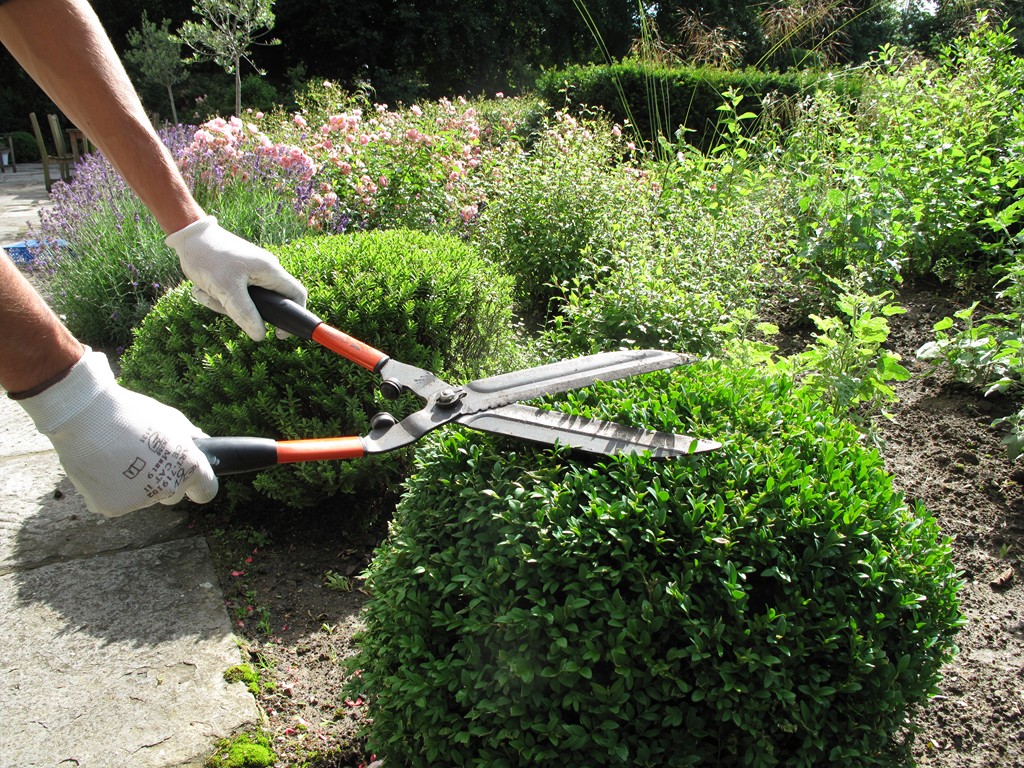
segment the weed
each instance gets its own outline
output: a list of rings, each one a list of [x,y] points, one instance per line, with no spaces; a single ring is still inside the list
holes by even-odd
[[[340,574],[332,570],[328,570],[324,575],[324,582],[328,589],[340,592],[351,592],[353,588],[352,581],[349,577]]]

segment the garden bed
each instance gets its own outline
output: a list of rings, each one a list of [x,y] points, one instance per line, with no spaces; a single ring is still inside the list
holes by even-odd
[[[908,287],[898,299],[909,312],[892,318],[891,348],[900,353],[915,376],[899,385],[900,401],[892,406],[893,420],[882,425],[887,466],[910,498],[920,498],[954,540],[955,561],[963,573],[962,607],[969,621],[959,636],[960,654],[945,670],[940,693],[916,720],[921,729],[913,747],[918,764],[951,768],[1024,764],[1024,727],[1021,723],[1021,680],[1024,675],[1024,595],[1018,561],[1024,539],[1024,469],[1009,462],[991,420],[1014,410],[1011,401],[984,399],[940,376],[926,377],[927,366],[914,359],[913,351],[932,337],[931,325],[957,309],[941,291]],[[364,599],[359,576],[385,532],[384,519],[372,530],[356,531],[346,526],[343,513],[332,516],[289,515],[265,514],[244,523],[261,534],[249,538],[223,533],[209,537],[220,561],[222,583],[233,602],[228,611],[244,610],[233,596],[255,595],[254,611],[237,628],[264,681],[258,699],[274,739],[280,765],[355,766],[366,761],[356,730],[365,709],[342,692],[344,673],[340,660],[353,653]]]

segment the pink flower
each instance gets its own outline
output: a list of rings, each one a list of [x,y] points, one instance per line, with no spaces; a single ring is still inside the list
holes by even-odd
[[[469,222],[478,212],[478,206],[475,204],[471,204],[463,207],[460,211],[460,216],[464,222]]]
[[[421,108],[417,105],[413,105],[410,110],[415,117],[421,117],[423,113]]]
[[[307,127],[307,122],[304,117],[300,114],[296,114],[294,117],[294,122],[298,127],[303,128]]]

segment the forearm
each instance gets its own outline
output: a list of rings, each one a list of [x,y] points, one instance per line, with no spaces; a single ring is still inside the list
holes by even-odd
[[[82,346],[64,326],[6,255],[0,255],[0,363],[0,384],[7,392],[26,392],[64,373],[82,357],[84,350]]]
[[[154,215],[162,229],[169,235],[202,217],[203,211],[192,197],[173,160],[155,132],[118,57],[87,0],[8,0],[0,4],[0,40],[71,121],[95,143]]]

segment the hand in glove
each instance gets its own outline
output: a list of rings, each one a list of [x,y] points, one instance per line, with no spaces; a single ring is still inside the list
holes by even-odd
[[[276,258],[267,251],[223,229],[212,216],[207,216],[168,236],[165,242],[178,254],[184,274],[194,283],[193,293],[197,301],[216,312],[228,315],[253,339],[259,341],[266,336],[266,325],[248,294],[248,285],[257,285],[279,293],[305,307],[307,293],[305,288],[281,266]]]
[[[89,509],[109,517],[119,516],[156,503],[175,504],[186,495],[197,503],[210,502],[218,491],[218,482],[206,457],[195,445],[193,438],[206,436],[180,412],[143,395],[124,389],[117,384],[105,356],[87,349],[85,354],[66,376],[38,394],[18,400],[34,421],[38,430],[50,439],[69,478],[84,498]]]

